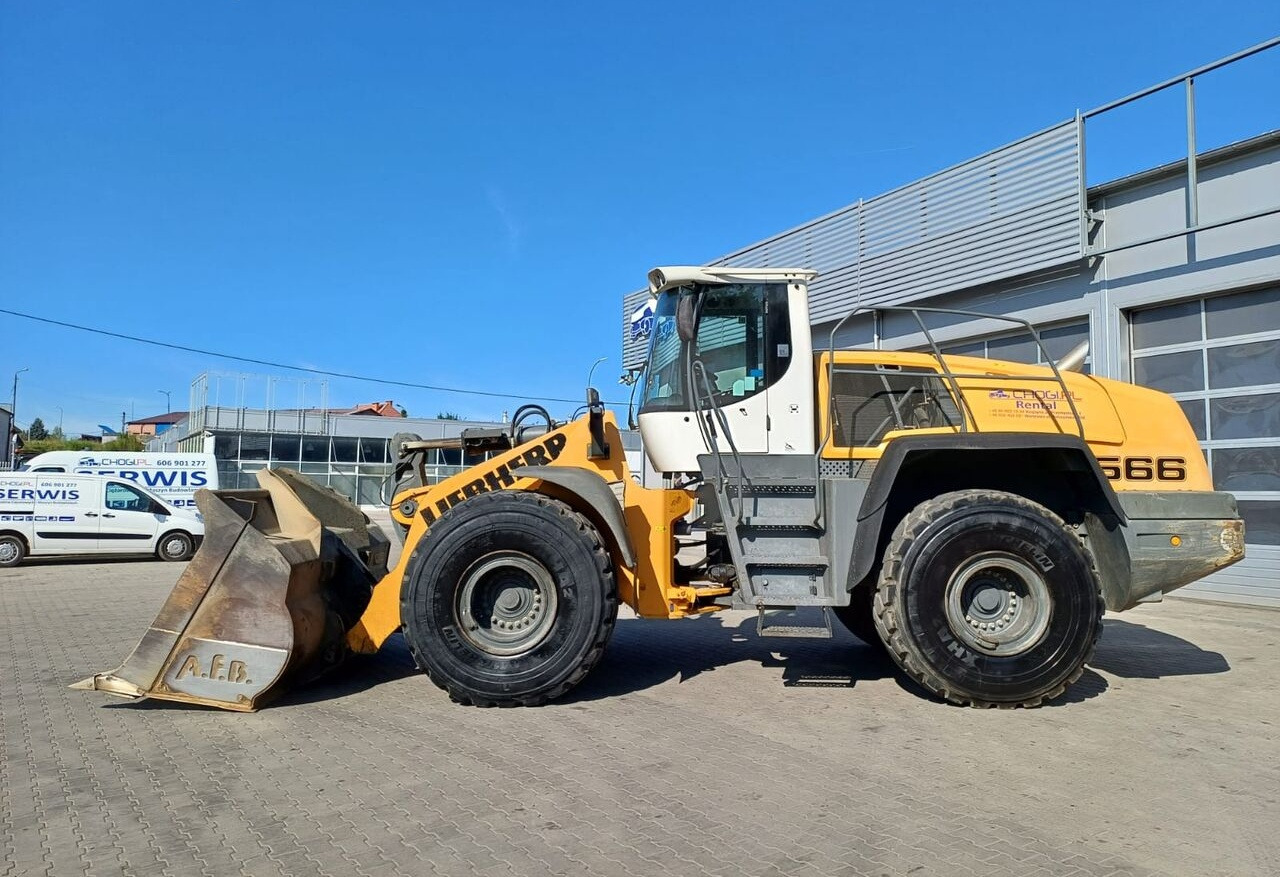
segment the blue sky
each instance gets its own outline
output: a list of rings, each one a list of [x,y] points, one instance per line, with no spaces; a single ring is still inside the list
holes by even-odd
[[[301,366],[518,395],[578,398],[593,360],[605,398],[626,399],[619,386],[620,300],[655,264],[700,263],[866,196],[870,197],[1183,71],[1280,34],[1280,4],[1270,3],[1114,3],[1102,10],[1073,3],[643,3],[10,2],[0,5],[0,278],[4,307],[114,331]],[[176,409],[186,408],[192,378],[204,371],[289,375],[277,370],[133,344],[0,315],[0,399],[8,400],[13,371],[23,367],[17,414],[76,432],[164,411],[166,389]],[[1280,125],[1280,49],[1201,84],[1201,142],[1210,146]],[[1181,94],[1130,114],[1096,142],[1099,169],[1131,170],[1179,156]],[[419,416],[446,410],[477,418],[496,417],[520,402],[333,380],[327,386],[331,407],[391,397]],[[279,404],[320,404],[319,387],[277,384]],[[234,380],[223,380],[219,401],[235,402]]]

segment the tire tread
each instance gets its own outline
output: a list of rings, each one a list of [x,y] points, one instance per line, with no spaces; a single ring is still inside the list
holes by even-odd
[[[406,638],[415,665],[438,687],[447,692],[453,701],[461,705],[490,708],[494,707],[539,706],[557,699],[576,686],[599,663],[615,626],[618,607],[617,588],[611,558],[596,527],[584,516],[559,500],[533,492],[501,491],[477,497],[469,502],[485,501],[489,497],[516,498],[520,501],[533,503],[555,512],[574,527],[590,547],[601,582],[606,583],[604,598],[601,603],[603,616],[595,638],[572,673],[560,684],[532,695],[514,695],[508,698],[484,697],[456,684],[441,674],[435,673],[421,657],[416,646]],[[431,529],[415,546],[414,553],[430,551],[433,545]],[[411,610],[407,598],[407,588],[401,587],[401,617]]]
[[[1105,605],[1100,589],[1095,588],[1096,622],[1093,635],[1082,658],[1066,679],[1051,689],[1022,701],[1010,702],[985,700],[955,691],[945,678],[917,659],[908,648],[898,615],[903,605],[900,577],[902,561],[913,543],[937,517],[972,501],[992,501],[1014,505],[1025,511],[1042,516],[1050,523],[1060,528],[1074,539],[1079,539],[1058,515],[1037,503],[1016,494],[992,490],[970,489],[943,494],[916,506],[898,523],[885,550],[881,577],[877,586],[873,606],[873,619],[889,654],[904,672],[931,693],[951,703],[978,708],[1032,708],[1059,696],[1082,675],[1086,665],[1092,659],[1102,632],[1102,617]],[[1097,567],[1091,552],[1081,548],[1097,582]]]

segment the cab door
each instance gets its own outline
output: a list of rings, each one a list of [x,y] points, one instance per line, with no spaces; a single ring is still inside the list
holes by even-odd
[[[766,370],[767,350],[765,303],[766,284],[732,284],[708,289],[699,319],[692,374],[693,392],[702,399],[702,405],[718,408],[723,420],[707,409],[702,415],[709,430],[721,434],[727,425],[734,446],[741,453],[766,453],[768,449],[768,414]],[[730,453],[729,443],[722,434],[717,439],[722,453]]]
[[[99,551],[114,553],[146,553],[151,551],[161,523],[161,516],[152,511],[154,506],[152,498],[137,488],[121,481],[107,480],[103,487],[104,492],[98,536]]]

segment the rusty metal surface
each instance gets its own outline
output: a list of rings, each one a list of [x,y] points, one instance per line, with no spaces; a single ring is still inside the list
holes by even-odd
[[[206,523],[206,538],[136,648],[119,668],[84,680],[72,687],[100,690],[129,697],[149,697],[245,711],[256,709],[291,683],[309,680],[340,664],[346,656],[345,635],[367,605],[375,578],[385,572],[388,544],[354,504],[290,471],[259,471],[260,490],[200,491],[196,499]]]

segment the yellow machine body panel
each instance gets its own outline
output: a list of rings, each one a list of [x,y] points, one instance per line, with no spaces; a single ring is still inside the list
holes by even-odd
[[[621,600],[642,616],[670,618],[709,611],[693,604],[709,590],[677,585],[674,581],[675,523],[692,509],[693,499],[687,491],[644,488],[631,477],[613,413],[602,415],[607,455],[592,457],[589,418],[582,417],[508,451],[502,452],[434,485],[413,488],[396,495],[392,505],[393,519],[406,530],[404,549],[395,567],[376,585],[366,612],[348,635],[348,645],[356,652],[373,653],[401,626],[401,594],[414,550],[436,520],[453,506],[475,496],[495,490],[534,490],[562,500],[594,520],[610,548]],[[559,484],[516,474],[516,470],[531,466],[574,467],[597,474],[621,497],[626,532],[634,551],[634,565],[628,565],[619,546],[591,508]]]
[[[826,438],[821,451],[823,459],[879,459],[892,441],[906,435],[1010,432],[1081,436],[1098,459],[1103,472],[1116,490],[1213,490],[1208,468],[1198,442],[1177,402],[1165,394],[1117,381],[1071,372],[1061,372],[1061,382],[1049,367],[960,356],[943,356],[948,376],[933,355],[924,353],[870,350],[825,352],[815,356],[818,434]]]

